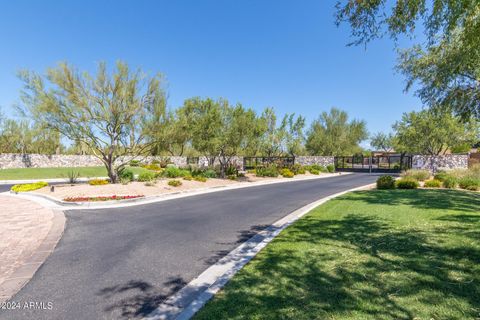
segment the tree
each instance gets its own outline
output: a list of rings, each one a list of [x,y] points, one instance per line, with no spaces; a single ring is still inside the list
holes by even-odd
[[[380,132],[379,132],[371,136],[370,145],[373,147],[377,150],[380,150],[386,152],[390,152],[394,149],[393,147],[394,143],[394,139],[392,134],[387,134]]]
[[[419,84],[416,94],[420,97],[423,103],[436,108],[454,112],[466,120],[472,116],[480,120],[480,70],[478,62],[480,58],[480,46],[472,47],[465,45],[459,34],[455,33],[448,41],[443,41],[436,46],[432,46],[425,50],[418,46],[400,52],[399,61],[397,68],[407,79],[406,91],[410,89],[415,84]]]
[[[6,119],[2,123],[0,131],[0,152],[7,153],[20,153],[24,154],[28,153],[49,154],[59,154],[64,148],[61,142],[59,134],[37,123],[32,124],[25,119],[20,120]]]
[[[115,71],[111,74],[107,71],[105,63],[100,63],[95,77],[87,73],[80,73],[73,67],[65,63],[61,63],[55,68],[50,68],[44,77],[33,72],[23,71],[19,74],[25,85],[21,98],[26,108],[35,120],[72,141],[82,143],[89,147],[92,153],[104,163],[109,177],[112,183],[116,183],[120,172],[129,160],[126,156],[137,156],[147,153],[153,145],[153,141],[146,141],[146,133],[152,130],[157,125],[155,121],[159,115],[165,112],[165,94],[161,87],[162,79],[160,74],[149,78],[139,70],[131,71],[126,63],[118,62]]]
[[[295,118],[295,114],[286,114],[282,119],[279,125],[277,125],[277,118],[273,108],[266,108],[261,115],[260,120],[264,126],[263,134],[260,140],[260,155],[270,157],[289,155],[292,156],[300,154],[304,152],[304,139],[303,129],[305,125],[305,118],[301,116]]]
[[[431,110],[425,110],[418,112],[412,112],[403,114],[401,121],[396,122],[393,127],[395,131],[396,150],[403,152],[432,155],[438,155],[443,154],[452,149],[467,144],[471,145],[479,138],[479,129],[478,122],[474,120],[470,120],[466,123],[462,123],[459,118],[447,112],[434,112]]]
[[[480,99],[478,84],[480,79],[478,64],[480,45],[480,38],[477,33],[480,28],[480,2],[476,0],[398,0],[394,1],[380,0],[376,1],[358,0],[342,0],[337,3],[337,24],[345,22],[351,26],[352,44],[365,44],[372,40],[383,36],[387,34],[396,40],[400,35],[413,36],[417,25],[422,23],[427,40],[422,47],[417,46],[400,54],[400,69],[407,77],[407,90],[414,81],[418,81],[421,86],[417,93],[427,105],[446,110],[452,109],[466,120],[473,115],[478,119],[480,115],[479,107]]]
[[[359,143],[368,138],[368,133],[366,129],[366,122],[358,120],[348,121],[348,114],[336,108],[332,108],[329,113],[323,112],[318,119],[313,122],[307,134],[306,148],[309,153],[313,155],[338,156],[357,153],[361,150]]]
[[[258,120],[254,111],[250,109],[245,109],[240,103],[232,107],[227,100],[221,99],[215,101],[209,98],[203,99],[197,97],[185,101],[184,105],[179,111],[189,119],[188,123],[191,134],[192,146],[209,159],[209,165],[213,165],[217,157],[220,164],[220,175],[224,178],[227,167],[231,164],[232,158],[238,155],[250,145],[252,140],[256,139],[259,134],[256,123]]]
[[[156,120],[157,125],[156,128],[149,133],[149,139],[156,142],[152,152],[153,155],[158,155],[166,153],[172,156],[182,156],[184,153],[188,144],[191,139],[191,133],[189,129],[188,119],[184,114],[182,109],[178,109],[175,111],[169,111]]]

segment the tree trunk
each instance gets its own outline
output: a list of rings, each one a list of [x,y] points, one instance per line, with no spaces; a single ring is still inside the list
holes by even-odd
[[[108,176],[110,180],[110,183],[114,184],[117,183],[118,177],[117,173],[115,169],[111,160],[110,161],[106,161],[105,164],[107,171]]]

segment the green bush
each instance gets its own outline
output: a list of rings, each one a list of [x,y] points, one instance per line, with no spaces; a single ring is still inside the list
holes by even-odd
[[[134,179],[134,175],[133,171],[132,171],[128,169],[124,169],[119,172],[119,179],[122,181],[133,181]]]
[[[392,176],[386,175],[378,178],[376,182],[377,188],[378,189],[394,189],[395,187],[395,180]]]
[[[187,175],[183,177],[183,180],[189,181],[193,180],[193,177],[191,175]]]
[[[155,174],[152,172],[147,172],[149,171],[140,173],[138,177],[138,181],[143,182],[149,182],[155,180]]]
[[[236,177],[238,173],[238,170],[235,166],[231,166],[231,165],[227,167],[225,173],[227,176],[231,176],[234,175]]]
[[[294,173],[289,169],[287,168],[285,168],[281,170],[280,173],[284,178],[292,178],[294,177]]]
[[[419,187],[419,183],[417,180],[410,177],[405,177],[407,178],[403,178],[396,181],[396,187],[400,189],[416,189]]]
[[[326,168],[329,173],[334,173],[335,171],[335,166],[331,164],[329,165],[327,165]]]
[[[429,180],[425,181],[424,186],[424,187],[429,188],[440,188],[442,186],[442,182],[440,180],[434,179],[433,180]]]
[[[98,185],[104,185],[109,184],[109,181],[105,179],[93,179],[88,181],[89,185],[95,186]]]
[[[170,178],[175,178],[187,176],[192,174],[191,173],[190,171],[185,169],[181,169],[175,166],[167,166],[167,167],[163,172],[163,176]]]
[[[129,165],[133,167],[137,167],[141,165],[141,161],[139,160],[131,160],[129,163]]]
[[[210,168],[206,170],[200,175],[206,178],[216,178],[217,176],[217,174],[215,170]]]
[[[318,175],[320,174],[320,171],[317,169],[312,168],[310,169],[309,170],[309,171],[311,174]]]
[[[206,182],[207,180],[207,178],[203,176],[196,176],[193,178],[195,181],[202,182]]]
[[[179,180],[170,180],[169,182],[168,180],[168,185],[170,186],[177,187],[182,185],[182,182]]]
[[[73,184],[77,183],[78,179],[80,176],[80,172],[76,170],[71,170],[67,172],[68,183]]]
[[[410,178],[414,179],[418,181],[424,181],[430,178],[430,173],[428,170],[410,169],[409,170],[402,172],[401,176],[404,178]]]
[[[306,168],[303,166],[299,164],[294,164],[291,169],[292,172],[296,175],[301,174],[305,174],[306,172]]]
[[[451,176],[446,172],[444,171],[440,171],[438,172],[434,175],[434,179],[442,182],[447,178]]]
[[[464,189],[472,191],[476,191],[480,189],[480,179],[472,176],[466,176],[460,179],[459,178],[458,184],[461,189]]]
[[[19,184],[12,186],[11,191],[16,192],[24,192],[36,190],[44,187],[48,186],[48,183],[47,182],[39,181],[41,182],[37,182],[28,184]]]
[[[443,181],[443,187],[445,188],[452,189],[456,188],[457,184],[457,179],[455,177],[451,176],[446,176]]]
[[[230,180],[236,180],[237,178],[237,176],[235,175],[229,175],[226,177]]]
[[[276,165],[272,165],[274,164],[263,167],[257,167],[256,170],[256,176],[261,177],[277,177],[279,173],[277,168]]]

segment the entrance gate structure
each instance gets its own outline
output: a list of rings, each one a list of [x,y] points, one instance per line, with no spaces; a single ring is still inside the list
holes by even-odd
[[[336,171],[353,172],[369,172],[392,173],[400,173],[401,171],[411,169],[412,165],[412,156],[408,155],[383,155],[371,156],[356,155],[352,156],[339,156],[334,158],[335,166]]]

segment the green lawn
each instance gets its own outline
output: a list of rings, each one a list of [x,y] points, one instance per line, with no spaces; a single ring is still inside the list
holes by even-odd
[[[74,167],[40,168],[32,168],[10,169],[0,169],[0,180],[13,180],[36,179],[63,178],[68,177],[68,173],[73,170],[79,172],[81,177],[103,177],[108,175],[104,166],[99,166],[97,167]],[[146,169],[139,167],[128,167],[136,174],[146,171]]]
[[[480,194],[476,193],[450,190],[374,190],[350,193],[327,203],[317,208],[283,232],[230,281],[224,289],[198,313],[195,319],[417,319],[480,319]]]

